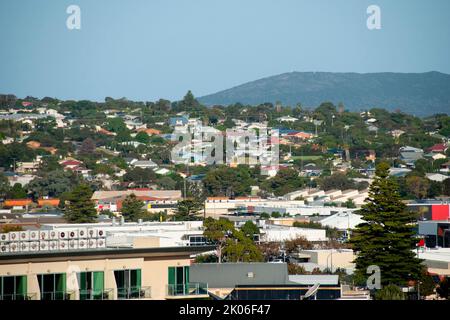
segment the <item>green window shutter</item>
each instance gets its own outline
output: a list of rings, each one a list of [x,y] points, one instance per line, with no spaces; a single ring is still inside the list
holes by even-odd
[[[83,272],[79,273],[79,289],[82,290],[87,290],[87,272]]]
[[[58,276],[58,282],[56,287],[56,291],[65,293],[66,291],[66,275],[67,274],[63,273],[62,274],[61,273],[59,278]]]
[[[185,283],[189,283],[190,268],[191,267],[187,266],[185,268],[184,266],[185,276]]]
[[[184,272],[184,280],[185,294],[188,294],[189,290],[189,266],[185,266],[183,270]]]
[[[142,284],[141,285],[142,278],[141,273],[141,269],[137,269],[136,272],[136,282],[135,286],[139,288],[141,288]]]
[[[16,293],[25,297],[27,296],[27,276],[19,276],[18,279],[17,287],[17,291]]]
[[[102,293],[104,290],[104,272],[102,271],[98,272],[93,272],[93,286],[94,294],[102,294]]]
[[[175,293],[176,287],[176,267],[168,267],[168,293],[169,295],[173,295]]]
[[[168,270],[168,284],[171,285],[175,285],[176,283],[176,267],[169,267]]]

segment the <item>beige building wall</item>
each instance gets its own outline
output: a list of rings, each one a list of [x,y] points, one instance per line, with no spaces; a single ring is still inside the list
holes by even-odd
[[[268,219],[266,223],[275,225],[279,225],[292,227],[294,223],[296,220],[293,218],[270,218],[272,219]]]
[[[334,250],[328,249],[323,250],[304,250],[300,251],[300,254],[310,255],[310,262],[315,263],[326,268],[327,264],[331,269],[331,261],[334,270],[337,268],[354,268],[354,263],[352,262],[356,257],[353,251],[348,249],[341,250],[333,249]]]
[[[143,264],[142,270],[146,270],[142,272],[142,282],[144,287],[148,283],[151,287],[151,293],[152,299],[161,300],[165,299],[167,290],[168,280],[168,268],[173,267],[190,266],[190,260],[185,259],[175,260],[154,260],[150,258],[146,258]]]
[[[168,268],[179,266],[190,266],[190,259],[183,257],[166,258],[162,257],[149,258],[100,259],[96,260],[90,260],[51,262],[22,263],[16,264],[0,264],[0,276],[27,276],[27,285],[28,293],[33,294],[33,298],[40,299],[40,292],[37,275],[41,274],[62,273],[66,273],[66,287],[68,292],[73,292],[72,299],[79,299],[78,290],[77,272],[104,271],[104,282],[105,290],[112,289],[113,296],[112,298],[117,299],[117,288],[114,273],[115,270],[133,269],[141,269],[142,278],[141,283],[141,287],[150,287],[151,293],[151,299],[165,299],[168,280]]]

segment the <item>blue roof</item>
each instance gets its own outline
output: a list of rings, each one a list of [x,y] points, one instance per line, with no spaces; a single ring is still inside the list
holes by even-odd
[[[281,134],[297,133],[301,131],[291,129],[283,128],[275,128],[278,129],[279,133],[279,134],[283,135]]]
[[[200,181],[207,175],[205,174],[199,174],[197,175],[193,175],[188,178],[189,181]]]

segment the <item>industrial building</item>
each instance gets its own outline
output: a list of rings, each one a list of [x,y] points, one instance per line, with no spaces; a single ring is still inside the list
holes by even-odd
[[[429,221],[418,221],[418,231],[419,235],[424,236],[425,242],[425,247],[432,248],[438,247],[445,248],[450,248],[450,220],[433,220]]]
[[[302,299],[325,300],[333,300],[345,298],[351,291],[342,286],[337,275],[288,275],[287,264],[283,263],[206,263],[204,264],[193,264],[191,267],[191,280],[195,282],[201,279],[208,282],[208,290],[212,298],[219,300],[298,300]],[[313,292],[310,297],[306,297],[306,292]],[[363,299],[367,300],[368,294],[364,294]],[[314,286],[317,290],[311,291]]]
[[[304,200],[282,199],[264,199],[257,197],[240,197],[233,199],[225,197],[211,197],[206,199],[205,204],[205,212],[206,216],[217,217],[224,215],[240,214],[257,215],[263,213],[271,214],[273,212],[277,212],[283,215],[287,215],[294,216],[298,215],[305,216],[320,215],[327,216],[342,212],[350,212],[357,209],[349,209],[345,207],[329,206],[324,206],[323,204],[313,205],[306,205]],[[347,197],[344,202],[348,200]]]

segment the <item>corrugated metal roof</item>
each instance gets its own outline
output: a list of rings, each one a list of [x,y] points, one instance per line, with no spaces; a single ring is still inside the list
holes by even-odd
[[[317,284],[326,285],[338,285],[339,283],[339,276],[337,275],[289,275],[289,281],[300,284],[305,285],[313,285],[319,283]]]
[[[287,264],[283,263],[205,263],[201,264],[192,264],[190,270],[190,280],[193,282],[206,282],[210,288],[233,288],[237,285],[283,285],[289,283],[288,279]]]

